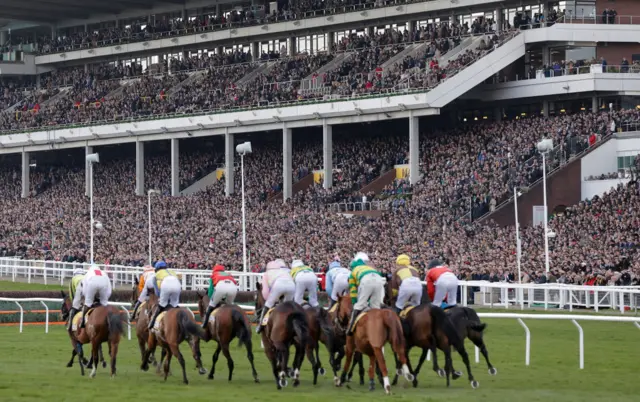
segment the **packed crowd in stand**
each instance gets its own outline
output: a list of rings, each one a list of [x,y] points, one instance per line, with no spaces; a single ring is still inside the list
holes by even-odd
[[[443,132],[425,132],[421,139],[421,170],[424,177],[415,187],[399,181],[385,191],[390,208],[379,218],[354,216],[348,219],[321,206],[336,200],[336,193],[345,198],[382,172],[407,161],[408,143],[401,137],[378,137],[364,150],[358,140],[335,138],[334,151],[337,178],[335,188],[328,191],[316,186],[295,195],[294,200],[285,204],[271,199],[281,191],[281,144],[266,145],[245,159],[247,199],[248,246],[252,270],[261,270],[265,262],[276,257],[302,259],[322,270],[336,254],[347,260],[354,250],[367,250],[383,271],[391,268],[396,254],[407,252],[421,268],[434,256],[443,256],[463,279],[515,280],[515,235],[512,227],[500,228],[489,223],[471,224],[460,217],[468,211],[470,196],[474,207],[487,211],[493,198],[498,204],[508,196],[511,186],[529,184],[539,177],[540,165],[532,150],[539,139],[548,135],[564,148],[556,157],[567,158],[588,146],[584,139],[594,132],[604,137],[626,122],[640,120],[639,111],[620,111],[547,118],[535,118],[471,125]],[[551,246],[552,273],[544,276],[541,228],[526,228],[523,233],[523,269],[525,281],[599,284],[638,282],[640,262],[635,256],[640,196],[634,180],[628,186],[569,208],[549,222],[557,235]],[[33,197],[20,200],[20,174],[15,170],[5,169],[1,171],[3,208],[0,223],[0,249],[4,254],[36,259],[86,261],[88,253],[88,201],[84,194],[84,167],[56,168],[39,167],[31,176]],[[154,258],[165,258],[170,265],[185,268],[206,268],[218,262],[237,270],[241,264],[240,179],[238,171],[235,178],[236,196],[224,197],[224,179],[200,193],[184,197],[159,196],[154,198],[152,212]],[[96,166],[95,215],[105,228],[96,232],[96,260],[113,264],[139,265],[146,263],[146,197],[134,197],[135,161],[126,158],[109,160]],[[181,157],[181,188],[210,171],[223,159],[219,153],[214,159],[198,154]],[[146,189],[157,188],[167,195],[170,181],[168,157],[147,157],[145,165]],[[292,173],[298,178],[321,165],[321,148],[316,144],[295,144]],[[559,161],[550,160],[550,169]]]

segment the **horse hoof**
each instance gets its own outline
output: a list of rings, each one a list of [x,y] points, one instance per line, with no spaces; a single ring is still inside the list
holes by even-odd
[[[213,380],[214,379],[214,375],[210,373],[208,376],[208,378],[209,380]]]
[[[183,383],[186,385],[190,384],[189,383],[189,381],[187,380],[183,380]]]
[[[341,382],[339,378],[336,376],[334,376],[334,384],[336,387],[340,387],[341,386]]]
[[[255,377],[254,380],[255,383],[260,383],[260,381],[258,377]]]
[[[402,369],[397,369],[396,371],[396,375],[400,376],[404,374],[403,373]]]
[[[141,368],[141,370],[146,372],[147,370],[148,372],[148,367],[149,369],[148,365],[142,365]]]
[[[291,377],[290,378],[294,376],[294,370],[292,368],[288,368],[290,369],[287,369],[287,377]]]
[[[321,376],[325,376],[326,374],[326,370],[322,367],[320,367],[318,372]]]
[[[283,388],[287,387],[288,385],[288,381],[285,379],[280,379],[279,382],[279,386]]]
[[[102,362],[102,367],[105,368],[107,367],[107,363],[106,362]]]
[[[455,380],[456,380],[462,376],[462,373],[458,371],[454,371],[452,374],[452,378]]]
[[[73,363],[69,363],[65,366],[68,368],[73,366]]]
[[[385,393],[388,395],[392,394],[391,393],[391,386],[389,385],[388,384],[385,388]]]
[[[440,369],[437,370],[437,375],[440,377],[445,377],[446,373],[445,370],[440,368]]]
[[[294,388],[299,386],[300,385],[300,381],[297,379],[295,379],[293,383],[293,386]]]
[[[471,382],[471,386],[473,389],[477,389],[479,387],[479,383],[475,380],[472,380]]]
[[[496,368],[494,367],[493,367],[488,370],[488,373],[493,376],[497,375],[498,372]]]
[[[413,387],[416,388],[417,388],[418,384],[417,378],[415,378],[412,383]]]
[[[207,370],[203,367],[201,367],[198,371],[200,375],[203,375],[207,373]]]
[[[404,376],[405,378],[408,382],[413,382],[415,378],[414,374],[408,373]]]
[[[393,386],[396,386],[398,381],[398,376],[396,375],[393,380],[392,383]]]
[[[90,373],[90,378],[95,378],[96,374],[97,373],[94,372]]]
[[[375,386],[374,385],[370,385],[369,387],[369,391],[372,392],[375,390]]]

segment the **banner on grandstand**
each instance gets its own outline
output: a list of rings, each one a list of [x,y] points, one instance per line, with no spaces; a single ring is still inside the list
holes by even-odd
[[[315,170],[314,169],[313,174],[314,183],[319,184],[321,184],[324,178],[324,171],[322,170]]]
[[[410,165],[408,164],[404,164],[402,165],[396,165],[394,166],[396,174],[396,179],[404,179],[408,177],[409,177],[410,169]]]
[[[544,223],[544,220],[546,215],[544,206],[533,206],[533,221],[532,219],[533,226],[536,226]]]
[[[223,168],[219,168],[217,169],[216,170],[216,180],[220,180],[223,176],[224,178],[224,173],[225,169]]]

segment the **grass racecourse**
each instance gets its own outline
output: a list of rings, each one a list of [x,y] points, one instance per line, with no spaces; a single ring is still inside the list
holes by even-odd
[[[430,362],[426,362],[419,378],[418,388],[412,388],[401,379],[390,396],[385,396],[380,386],[372,393],[355,381],[350,388],[334,388],[331,375],[319,378],[318,385],[312,386],[308,361],[303,364],[300,388],[288,387],[278,392],[258,338],[254,335],[254,351],[261,384],[254,384],[244,351],[233,345],[231,353],[235,361],[234,380],[228,383],[226,361],[220,356],[214,381],[198,375],[187,345],[181,348],[187,361],[187,374],[191,383],[186,386],[181,383],[179,364],[173,359],[172,374],[166,382],[152,371],[141,373],[137,342],[123,339],[118,356],[118,376],[111,380],[107,369],[98,368],[97,378],[81,377],[77,364],[72,368],[65,367],[72,351],[65,329],[59,325],[51,326],[49,334],[45,334],[43,325],[26,325],[21,335],[17,326],[0,326],[0,401],[127,401],[131,400],[176,401],[271,401],[286,402],[391,400],[396,401],[546,401],[640,401],[638,374],[640,367],[640,331],[631,323],[582,322],[585,334],[585,370],[580,370],[578,364],[578,332],[570,321],[526,321],[532,333],[531,366],[524,365],[525,342],[524,331],[514,319],[485,319],[488,324],[486,339],[493,363],[499,369],[498,376],[489,376],[483,358],[479,364],[472,363],[472,368],[481,388],[473,391],[464,377],[452,383],[450,388],[430,370]],[[214,343],[202,345],[204,366],[210,369]],[[457,356],[453,362],[458,371],[464,367]],[[323,366],[328,367],[327,354],[322,352]],[[415,349],[411,357],[413,362],[418,361]],[[0,290],[8,290],[6,283],[0,283]],[[471,344],[467,348],[472,358],[474,354]],[[387,351],[387,362],[393,361]]]

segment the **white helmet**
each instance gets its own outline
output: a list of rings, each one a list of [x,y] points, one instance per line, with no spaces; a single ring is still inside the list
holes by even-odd
[[[274,262],[280,265],[280,268],[288,268],[287,263],[282,259],[276,259]]]
[[[75,268],[72,275],[75,276],[80,275],[84,275],[85,273],[84,269],[80,268]]]
[[[354,259],[355,260],[363,260],[361,261],[366,262],[370,261],[370,260],[367,254],[363,252],[359,252],[355,254]]]
[[[291,268],[295,268],[304,266],[304,264],[302,260],[293,260],[291,266]]]

